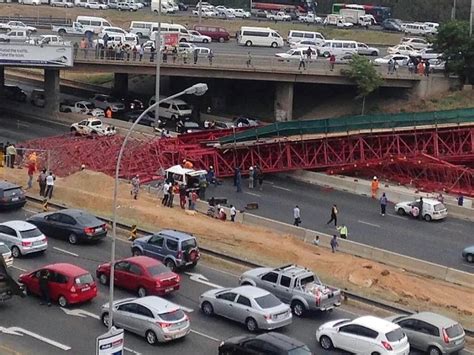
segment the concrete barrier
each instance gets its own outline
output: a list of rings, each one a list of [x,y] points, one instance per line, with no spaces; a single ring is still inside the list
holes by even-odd
[[[474,288],[474,274],[457,270],[451,268],[447,268],[447,270],[445,280],[453,283]]]

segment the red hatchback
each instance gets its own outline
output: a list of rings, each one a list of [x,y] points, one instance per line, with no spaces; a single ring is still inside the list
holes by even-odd
[[[155,259],[145,256],[136,256],[116,261],[115,266],[114,284],[119,287],[137,292],[139,297],[143,297],[147,295],[164,295],[179,289],[180,285],[180,276],[173,272],[159,261]],[[108,284],[110,276],[110,263],[105,263],[98,266],[96,271],[96,275],[100,282],[105,285]]]
[[[97,296],[97,289],[95,281],[89,272],[77,266],[66,263],[59,263],[45,266],[30,273],[20,275],[19,280],[24,285],[27,292],[33,294],[40,296],[39,276],[44,269],[49,271],[49,284],[50,297],[52,301],[57,301],[61,307],[65,307],[70,304],[82,303],[91,300]]]

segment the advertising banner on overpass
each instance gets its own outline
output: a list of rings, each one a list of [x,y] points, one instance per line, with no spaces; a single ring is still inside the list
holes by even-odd
[[[40,45],[32,45],[24,43],[18,44],[6,44],[2,43],[0,46],[0,65],[7,66],[20,66],[43,67],[73,67],[73,53],[72,46],[50,45],[38,46]]]

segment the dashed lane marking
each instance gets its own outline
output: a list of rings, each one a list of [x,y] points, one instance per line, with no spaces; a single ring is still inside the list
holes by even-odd
[[[79,255],[63,249],[55,247],[53,247],[53,249],[64,253],[75,257],[79,257]]]
[[[244,193],[254,196],[258,197],[262,197],[260,196],[262,195],[254,193],[245,191]]]
[[[364,224],[378,228],[380,228],[380,225],[374,224],[372,223],[359,220],[358,221],[359,223]]]
[[[274,188],[286,191],[291,192],[291,190],[287,188],[276,185],[273,185],[273,189]]]
[[[190,332],[194,333],[201,336],[214,341],[216,342],[220,342],[222,341],[218,339],[201,332],[191,329]]]

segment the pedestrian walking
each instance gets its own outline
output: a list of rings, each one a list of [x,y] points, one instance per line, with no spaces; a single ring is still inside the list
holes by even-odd
[[[254,187],[254,176],[255,172],[253,167],[251,166],[249,169],[249,189],[253,189]]]
[[[236,168],[236,175],[235,179],[236,187],[237,188],[236,192],[242,192],[242,185],[241,187],[242,180],[241,182],[242,178],[241,175],[240,168]]]
[[[188,52],[187,51],[183,51],[182,55],[183,63],[183,64],[187,64],[188,54]]]
[[[298,225],[302,222],[301,221],[300,209],[297,204],[293,210],[294,220],[294,225],[296,226],[300,226]]]
[[[424,205],[423,199],[424,198],[420,197],[419,206],[419,219],[422,220],[423,220],[423,203]]]
[[[194,49],[193,54],[193,60],[194,64],[197,64],[199,56],[199,49],[195,48],[197,49]]]
[[[375,175],[371,183],[371,196],[372,198],[376,198],[378,189],[379,189],[379,182],[377,177]]]
[[[167,50],[163,50],[162,59],[163,63],[167,63],[167,61],[168,55]]]
[[[343,224],[342,226],[337,227],[337,231],[338,230],[340,234],[340,238],[345,239],[347,239],[348,235],[348,230],[347,226]]]
[[[141,62],[143,58],[144,53],[144,49],[143,46],[140,46],[138,51],[139,57],[139,61]]]
[[[185,209],[186,201],[186,188],[184,184],[180,184],[179,187],[180,206],[183,209]]]
[[[154,58],[156,50],[153,45],[150,49],[150,62],[154,62]]]
[[[337,228],[337,218],[338,210],[336,204],[334,204],[331,209],[331,217],[327,224],[330,224],[333,220],[334,222],[334,224]]]
[[[140,180],[138,174],[133,178],[132,178],[131,182],[132,186],[131,194],[136,201],[137,199],[140,187]]]
[[[44,196],[45,197],[51,199],[52,197],[54,186],[54,182],[56,178],[53,174],[53,172],[50,172],[48,176],[46,178],[46,190]]]
[[[41,295],[41,305],[47,304],[48,307],[51,306],[50,292],[49,287],[50,274],[48,270],[42,270],[40,273],[39,284]]]
[[[17,151],[13,143],[11,143],[7,146],[6,150],[7,160],[7,166],[11,168],[14,168],[15,161],[16,159]]]
[[[311,47],[308,47],[307,51],[306,49],[306,54],[308,62],[308,64],[310,60],[311,61],[312,54],[312,50]]]
[[[337,251],[337,247],[339,246],[337,239],[337,235],[333,235],[333,236],[330,242],[331,247],[332,251],[332,253],[335,253]]]
[[[170,183],[167,181],[166,180],[163,186],[163,197],[161,202],[163,206],[167,206],[169,197]]]
[[[40,195],[41,197],[45,197],[46,183],[47,174],[46,173],[46,169],[43,169],[39,175],[37,181],[39,184]]]
[[[252,66],[252,58],[251,53],[249,50],[246,63],[248,69],[249,68]]]
[[[173,46],[172,54],[172,58],[173,64],[175,64],[177,59],[178,54],[176,46],[174,48]]]
[[[210,50],[208,55],[209,65],[211,65],[212,67],[213,62],[214,52],[211,50]]]
[[[430,73],[430,64],[429,60],[425,60],[425,66],[424,71],[425,69],[425,75],[428,77]]]
[[[264,175],[262,169],[258,166],[257,165],[257,170],[256,175],[258,182],[259,186],[259,190],[262,191],[263,189],[263,185]]]
[[[393,74],[393,73],[395,69],[395,60],[394,62],[393,58],[389,58],[391,59],[388,62],[388,74]]]
[[[464,205],[463,201],[464,203],[464,197],[462,194],[458,196],[457,200],[457,204],[458,206],[462,206]]]
[[[337,57],[333,54],[331,54],[329,59],[330,67],[330,71],[333,71],[335,66],[336,58]]]
[[[30,189],[32,188],[33,184],[33,176],[36,171],[36,165],[34,161],[29,161],[28,166],[28,179],[27,188]]]
[[[190,210],[195,210],[195,208],[196,202],[198,198],[198,194],[193,190],[190,194]]]
[[[387,203],[388,203],[388,200],[385,193],[383,193],[379,200],[381,209],[381,215],[384,216],[385,216]]]
[[[235,219],[237,211],[235,207],[236,206],[230,205],[230,214],[231,222],[235,222]]]
[[[305,69],[306,71],[305,58],[303,52],[303,51],[300,52],[299,61],[299,65],[298,70],[301,70],[302,66],[304,71]]]

